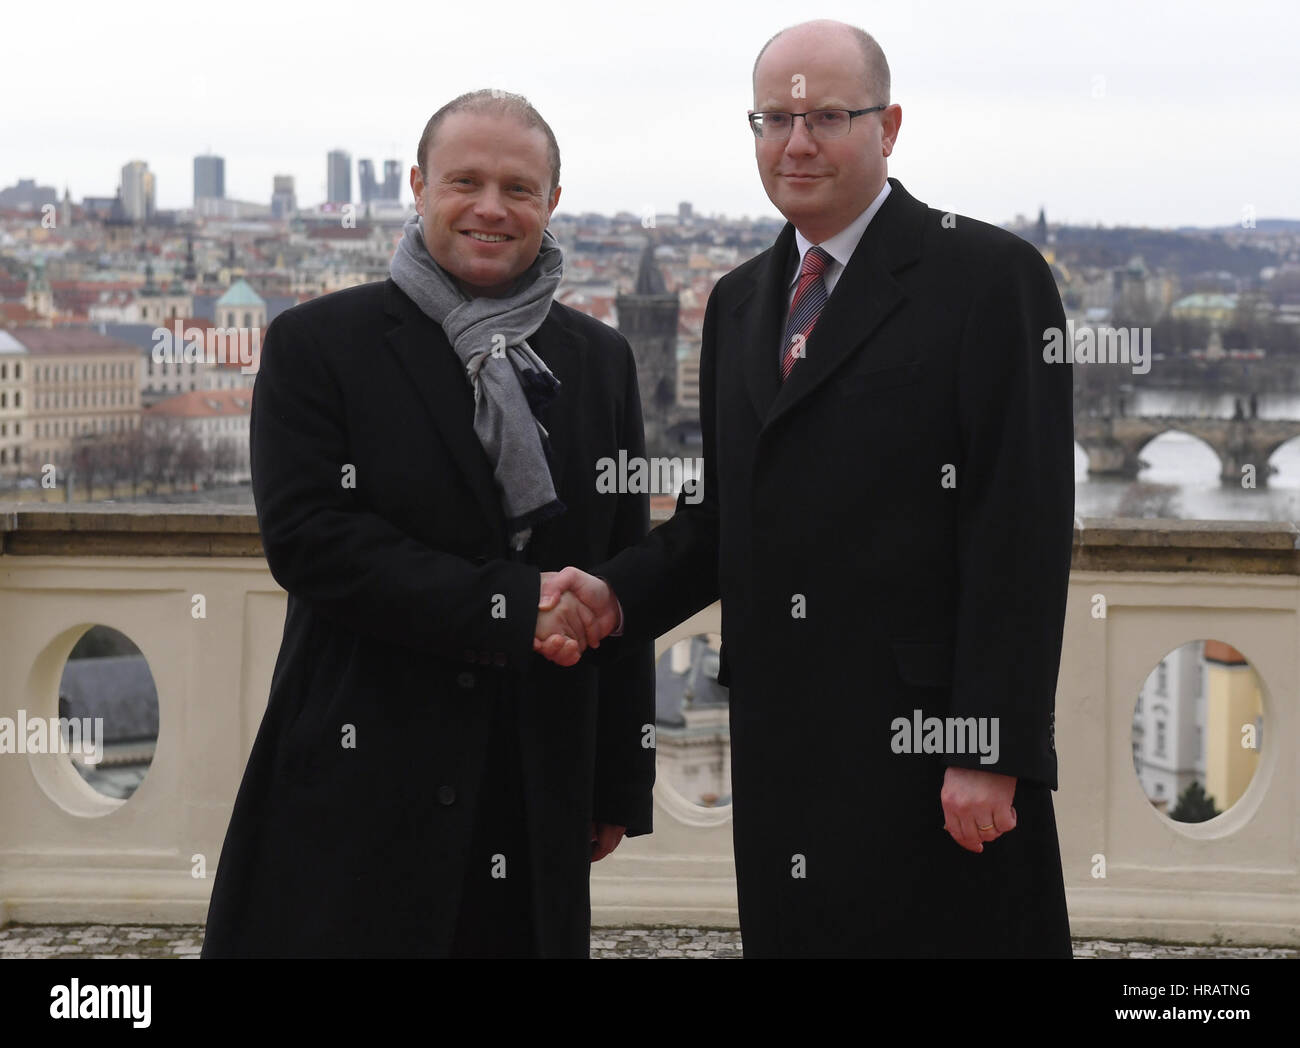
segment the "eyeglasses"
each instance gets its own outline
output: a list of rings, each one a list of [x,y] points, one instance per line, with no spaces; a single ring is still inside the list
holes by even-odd
[[[851,118],[886,109],[887,105],[878,105],[858,110],[828,109],[811,111],[804,113],[790,113],[775,111],[750,113],[748,119],[756,138],[772,141],[784,141],[790,137],[795,117],[803,117],[808,131],[814,138],[827,139],[842,137],[851,129]]]

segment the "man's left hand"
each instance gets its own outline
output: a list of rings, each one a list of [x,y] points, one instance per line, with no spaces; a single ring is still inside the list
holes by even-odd
[[[623,838],[627,827],[593,822],[591,826],[591,862],[596,862],[613,852]]]
[[[984,844],[1015,828],[1016,814],[1013,805],[1017,777],[973,769],[947,767],[941,792],[941,802],[945,817],[944,827],[958,844],[975,853],[983,852]]]

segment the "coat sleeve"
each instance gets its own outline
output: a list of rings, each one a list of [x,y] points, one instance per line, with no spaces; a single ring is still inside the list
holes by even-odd
[[[622,552],[592,572],[606,578],[618,598],[624,613],[624,638],[654,639],[719,598],[718,564],[719,548],[719,510],[717,477],[715,375],[718,289],[716,285],[707,304],[702,336],[700,366],[700,414],[703,445],[704,475],[702,492],[684,490],[680,495],[673,518],[654,528],[646,539]]]
[[[983,288],[974,295],[959,349],[959,424],[963,451],[956,478],[959,590],[951,713],[957,717],[997,718],[998,755],[994,763],[981,763],[980,753],[944,756],[944,764],[1001,773],[1057,786],[1057,763],[1053,740],[1054,709],[1070,570],[1074,505],[1073,396],[1071,364],[1044,361],[1044,330],[1065,327],[1065,316],[1049,267],[1034,248],[1017,239],[989,266]]]
[[[645,730],[655,724],[655,677],[652,639],[625,639],[618,658],[600,663],[595,790],[593,813],[596,822],[627,827],[628,837],[652,832],[652,791],[655,778],[655,751],[652,737]],[[649,495],[620,492],[607,556],[613,555],[644,540],[649,529]],[[623,425],[619,443],[630,457],[643,457],[646,452],[635,359],[631,349],[624,340],[627,378],[622,409]]]
[[[267,332],[254,389],[250,425],[252,487],[265,555],[273,577],[286,591],[314,606],[322,615],[355,632],[438,656],[462,660],[467,650],[501,653],[514,665],[531,658],[540,583],[537,567],[501,559],[478,563],[426,546],[368,508],[358,492],[367,478],[345,487],[345,466],[357,462],[344,411],[346,395],[304,323],[291,310],[277,318]],[[506,616],[493,617],[497,594],[504,595]],[[382,402],[369,407],[382,412]]]

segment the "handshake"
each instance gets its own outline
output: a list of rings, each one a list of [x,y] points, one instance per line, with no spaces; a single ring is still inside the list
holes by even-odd
[[[560,666],[571,666],[577,663],[587,647],[597,648],[603,639],[619,625],[620,611],[618,601],[610,588],[604,581],[574,567],[567,567],[559,572],[542,572],[538,614],[534,640],[534,651]]]

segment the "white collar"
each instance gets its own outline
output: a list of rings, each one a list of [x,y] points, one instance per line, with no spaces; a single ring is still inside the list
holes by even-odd
[[[890,191],[890,185],[887,179],[881,190],[869,206],[851,223],[838,233],[819,244],[832,258],[842,266],[846,266],[859,243],[868,225],[883,203]],[[799,259],[793,277],[789,283],[793,284],[797,281],[802,269],[804,257],[813,244],[796,228],[795,238],[799,253]]]

